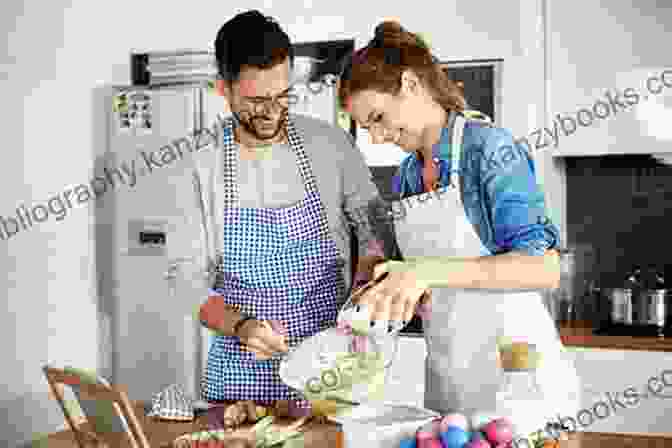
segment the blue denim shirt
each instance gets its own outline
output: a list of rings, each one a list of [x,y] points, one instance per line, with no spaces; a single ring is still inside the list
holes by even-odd
[[[463,133],[463,141],[459,171],[462,193],[462,200],[468,218],[473,225],[483,244],[493,254],[521,251],[531,255],[542,255],[546,249],[559,247],[559,230],[546,215],[544,195],[536,181],[534,163],[527,148],[521,143],[515,142],[509,130],[489,126],[481,122],[468,120]],[[393,188],[403,198],[424,192],[421,162],[416,153],[412,153],[403,160],[395,177]],[[440,140],[433,148],[433,156],[440,169],[440,186],[450,185],[451,159],[451,132],[454,115],[452,114],[448,125],[443,130]]]

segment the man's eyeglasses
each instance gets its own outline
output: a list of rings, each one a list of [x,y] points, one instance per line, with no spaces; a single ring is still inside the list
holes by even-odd
[[[266,110],[270,107],[282,109],[287,109],[291,106],[297,104],[299,101],[299,97],[291,88],[273,97],[243,97],[243,102],[247,104],[255,113],[260,113]]]

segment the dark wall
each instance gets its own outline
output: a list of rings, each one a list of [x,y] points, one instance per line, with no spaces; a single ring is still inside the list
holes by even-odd
[[[374,182],[375,182],[383,198],[390,201],[399,199],[392,190],[392,180],[398,168],[397,166],[384,167],[372,166],[370,169],[372,173]]]
[[[495,69],[491,62],[480,65],[465,67],[458,67],[450,66],[450,63],[446,63],[446,68],[443,69],[449,78],[461,85],[465,99],[470,109],[478,111],[487,115],[495,122],[498,117],[495,117],[495,98],[497,93],[495,83]]]
[[[624,273],[636,265],[644,266],[650,264],[658,265],[665,273],[667,278],[672,280],[672,192],[672,168],[655,162],[650,156],[622,156],[590,157],[574,157],[566,159],[567,173],[567,227],[568,245],[585,245],[594,247],[595,257],[588,269],[594,279],[606,285],[622,281]]]

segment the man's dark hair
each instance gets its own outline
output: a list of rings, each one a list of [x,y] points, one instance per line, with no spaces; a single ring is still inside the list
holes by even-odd
[[[252,10],[239,14],[224,24],[220,29],[215,40],[215,53],[219,75],[224,79],[230,81],[237,81],[243,66],[249,66],[261,69],[269,69],[283,62],[289,56],[290,69],[293,65],[294,58],[293,49],[289,37],[275,20],[256,10]]]

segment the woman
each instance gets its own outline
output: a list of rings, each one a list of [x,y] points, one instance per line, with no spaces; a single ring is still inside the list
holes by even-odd
[[[355,53],[340,82],[339,98],[358,123],[371,134],[374,143],[393,143],[409,153],[400,166],[396,182],[402,200],[392,208],[405,211],[395,224],[397,240],[405,261],[389,261],[377,267],[376,276],[386,271],[390,275],[357,302],[371,311],[372,320],[402,325],[411,319],[424,292],[431,291],[431,311],[422,321],[428,350],[426,362],[425,407],[441,412],[457,410],[468,413],[496,409],[495,397],[498,386],[497,347],[498,337],[523,337],[537,346],[543,357],[537,377],[549,401],[540,412],[557,422],[558,415],[575,415],[578,409],[578,380],[574,367],[565,359],[556,328],[542,302],[539,290],[556,287],[559,281],[558,230],[545,216],[544,197],[536,182],[533,162],[525,148],[514,142],[509,131],[491,126],[489,122],[466,117],[465,101],[458,87],[446,77],[424,43],[392,21],[381,23],[369,45]]]

